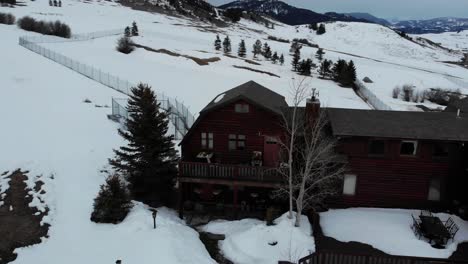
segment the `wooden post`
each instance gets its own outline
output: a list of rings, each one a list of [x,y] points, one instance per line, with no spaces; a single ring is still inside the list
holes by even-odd
[[[234,208],[237,212],[238,204],[238,190],[237,185],[234,184],[233,187],[233,202]]]
[[[183,218],[183,214],[184,198],[184,189],[185,185],[181,182],[179,182],[179,216],[182,220]]]

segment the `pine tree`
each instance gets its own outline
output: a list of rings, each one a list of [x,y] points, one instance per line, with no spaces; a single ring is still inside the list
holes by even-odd
[[[124,31],[124,36],[127,37],[131,37],[131,34],[130,27],[127,26]]]
[[[272,52],[270,47],[267,42],[265,42],[263,47],[262,54],[266,59],[270,59],[272,55]]]
[[[325,53],[322,48],[319,48],[316,53],[315,57],[321,62],[323,60],[323,56]]]
[[[344,74],[346,70],[347,64],[344,60],[341,59],[337,61],[333,66],[332,73],[333,71],[333,77],[336,82],[342,83],[343,81]]]
[[[223,42],[223,49],[224,53],[228,54],[231,53],[231,42],[229,36],[226,36]]]
[[[221,44],[222,43],[220,38],[218,34],[216,37],[216,39],[214,43],[215,50],[219,51],[219,49],[220,51],[222,47]]]
[[[303,60],[299,63],[298,72],[299,70],[299,74],[303,75],[310,76],[311,74],[312,61],[309,59],[305,59],[307,60]]]
[[[140,84],[136,87],[131,89],[131,93],[127,108],[129,116],[126,122],[126,126],[127,130],[119,130],[119,134],[129,143],[125,146],[121,146],[119,150],[114,150],[115,154],[115,158],[110,160],[110,164],[120,173],[126,177],[130,184],[130,189],[131,193],[136,200],[149,201],[160,203],[168,202],[174,185],[174,180],[177,174],[177,170],[176,165],[178,160],[173,141],[174,137],[167,135],[169,121],[167,112],[160,109],[160,105],[156,100],[155,94],[149,86],[145,84]]]
[[[313,23],[309,25],[309,29],[311,29],[315,31],[319,30],[318,29],[317,23]]]
[[[139,36],[139,31],[136,23],[135,20],[132,24],[132,26],[131,30],[132,36]]]
[[[241,40],[240,45],[239,43],[238,54],[239,57],[244,57],[242,58],[246,57],[246,48],[244,40]]]
[[[329,77],[330,73],[330,69],[332,62],[326,59],[322,61],[319,71],[319,73],[322,78],[326,78]]]
[[[301,56],[300,51],[300,49],[296,49],[294,53],[292,63],[292,67],[293,71],[298,71],[299,64]]]
[[[131,53],[134,49],[134,44],[132,40],[128,37],[124,36],[118,40],[116,49],[120,52],[126,54],[127,54]]]
[[[93,209],[91,216],[91,221],[98,223],[111,223],[116,224],[121,222],[125,218],[132,206],[130,196],[127,187],[120,179],[118,175],[112,175],[107,178],[105,184],[101,185],[100,190],[97,196],[94,200]]]
[[[300,50],[302,47],[302,45],[296,41],[294,39],[291,45],[290,50],[289,50],[291,54],[294,54],[298,48]]]
[[[320,25],[317,30],[317,34],[320,35],[324,34],[325,33],[326,33],[325,25],[324,24],[320,24]]]
[[[273,52],[275,53],[273,54],[271,59],[274,65],[275,63],[276,65],[276,61],[277,62],[279,58],[277,52]]]
[[[252,51],[254,55],[254,58],[256,58],[258,54],[261,54],[262,52],[262,44],[260,40],[258,40],[254,43],[253,47],[253,51]]]
[[[284,56],[282,53],[279,59],[279,62],[282,66],[284,63]]]
[[[353,61],[351,59],[347,65],[345,74],[344,79],[344,83],[342,83],[346,86],[353,86],[353,85],[356,80],[356,69]]]

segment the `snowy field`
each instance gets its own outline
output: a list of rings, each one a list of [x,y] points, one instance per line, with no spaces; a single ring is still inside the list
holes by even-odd
[[[245,219],[237,221],[229,221],[219,220],[213,221],[203,227],[203,231],[215,234],[223,234],[226,236],[225,240],[220,241],[220,249],[225,257],[237,264],[276,264],[281,260],[288,260],[294,262],[303,257],[315,252],[315,243],[312,234],[312,228],[306,216],[303,215],[301,219],[301,227],[298,228],[294,227],[294,220],[287,219],[287,212],[275,220],[275,225],[267,226],[265,222],[253,219]]]
[[[417,238],[414,234],[411,228],[412,220],[411,213],[416,217],[420,214],[420,210],[387,209],[365,208],[351,208],[353,209],[332,210],[320,214],[320,220],[324,235],[332,237],[340,241],[345,242],[355,241],[371,245],[376,248],[392,255],[418,256],[422,257],[443,258],[449,258],[457,248],[457,245],[462,242],[468,242],[468,222],[463,220],[456,216],[442,213],[436,214],[442,221],[446,221],[451,216],[460,229],[456,235],[454,240],[450,240],[446,249],[435,249],[426,241]]]
[[[415,37],[419,37],[419,36],[430,40],[443,46],[450,49],[461,51],[468,52],[468,30],[463,30],[465,31],[457,32],[449,32],[438,34],[429,34],[415,35]]]

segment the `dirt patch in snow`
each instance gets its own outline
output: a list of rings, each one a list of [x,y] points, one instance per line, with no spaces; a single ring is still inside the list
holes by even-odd
[[[279,78],[281,77],[277,75],[270,72],[260,70],[256,69],[255,69],[248,67],[234,65],[232,66],[239,69],[243,69],[259,73],[266,74],[270,76],[276,77]]]
[[[24,172],[17,170],[9,176],[10,180],[9,184],[10,188],[6,191],[6,195],[3,201],[4,203],[0,208],[0,264],[7,263],[16,259],[16,255],[13,251],[17,248],[33,245],[41,242],[41,238],[47,236],[49,226],[45,224],[41,226],[40,223],[43,217],[48,212],[42,213],[28,206],[32,199],[31,195],[28,195],[29,190],[25,182],[27,179]],[[40,190],[43,182],[39,181],[34,188],[36,191]]]
[[[205,59],[195,57],[187,55],[180,54],[169,50],[163,49],[154,49],[150,47],[134,43],[133,46],[140,48],[142,48],[148,51],[165,54],[171,56],[178,57],[182,57],[193,60],[196,63],[201,66],[205,66],[210,64],[209,63],[220,61],[220,58],[218,57],[205,58]]]

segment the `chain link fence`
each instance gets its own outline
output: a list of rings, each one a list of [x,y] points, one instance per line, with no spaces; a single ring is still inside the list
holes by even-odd
[[[67,39],[51,36],[19,37],[19,45],[24,47],[64,66],[89,78],[124,94],[129,96],[132,88],[138,86],[128,81],[89,65],[83,63],[38,44],[39,43],[52,43],[78,41],[86,40],[115,35],[123,34],[124,30],[119,28],[119,30],[103,31],[77,35],[73,35],[71,39]],[[188,130],[193,124],[195,119],[186,106],[174,98],[169,97],[161,93],[156,93],[158,102],[161,103],[161,108],[169,112],[170,116],[170,121],[176,129],[175,133],[176,139],[180,139],[186,134]],[[117,115],[124,118],[128,118],[126,107],[126,102],[112,100],[112,106],[113,114]]]
[[[355,84],[358,88],[357,92],[363,97],[367,100],[368,103],[378,110],[393,110],[390,106],[385,103],[379,98],[359,80],[355,80]]]

